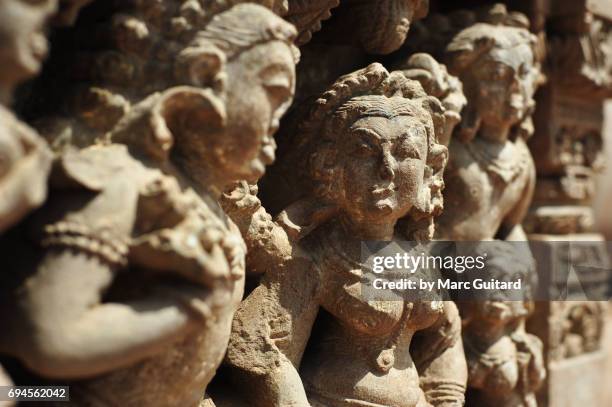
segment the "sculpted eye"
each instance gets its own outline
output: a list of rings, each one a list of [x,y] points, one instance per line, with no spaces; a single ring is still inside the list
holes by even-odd
[[[356,151],[359,156],[370,156],[374,154],[376,150],[374,146],[368,142],[366,141],[359,141],[356,146]]]
[[[414,142],[409,139],[405,138],[403,141],[396,145],[395,149],[394,154],[398,160],[403,160],[408,158],[415,159],[422,159],[421,155],[418,149],[414,144]]]
[[[408,128],[407,132],[398,139],[394,149],[394,154],[398,160],[403,160],[408,158],[415,159],[423,159],[419,146],[426,142],[426,133],[424,129],[418,126],[412,126]]]
[[[262,85],[271,97],[275,99],[278,104],[282,104],[291,97],[293,93],[292,80],[283,70],[277,69],[273,66],[261,73]]]
[[[491,68],[490,78],[494,81],[501,81],[505,79],[510,75],[511,71],[508,67],[504,66],[496,66]]]
[[[355,139],[354,146],[354,150],[357,155],[362,157],[369,156],[376,154],[379,149],[378,143],[379,137],[377,134],[370,129],[364,128],[353,129],[353,136]]]

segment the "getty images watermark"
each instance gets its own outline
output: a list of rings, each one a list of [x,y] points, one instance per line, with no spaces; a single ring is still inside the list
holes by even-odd
[[[502,300],[507,301],[542,300],[589,300],[600,301],[609,299],[609,279],[611,274],[606,255],[592,256],[594,244],[565,242],[552,254],[550,242],[545,245],[523,242],[490,241],[476,242],[434,242],[424,245],[406,241],[392,242],[362,242],[362,266],[361,293],[365,300]]]

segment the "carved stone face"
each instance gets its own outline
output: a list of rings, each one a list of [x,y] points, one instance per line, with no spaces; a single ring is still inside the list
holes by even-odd
[[[343,159],[340,186],[344,191],[340,207],[353,221],[383,221],[387,219],[394,221],[406,215],[414,205],[424,186],[423,180],[428,147],[426,129],[417,119],[407,116],[401,116],[391,119],[380,117],[370,117],[358,119],[350,128],[340,151],[339,158]]]
[[[48,47],[44,31],[46,21],[55,10],[57,2],[52,0],[0,0],[0,64],[2,68],[0,72],[0,86],[11,87],[19,82],[35,75],[40,69],[43,60],[46,56]]]
[[[217,164],[223,169],[221,173],[234,180],[243,179],[255,181],[264,174],[266,165],[270,165],[274,161],[276,145],[273,136],[279,126],[279,121],[291,103],[295,85],[295,64],[291,49],[285,42],[273,41],[252,48],[241,53],[228,64],[227,123],[228,127],[219,148],[229,152],[223,155]]]
[[[519,121],[533,103],[533,97],[537,75],[533,68],[533,55],[530,47],[526,43],[507,49],[494,49],[475,66],[473,73],[476,80],[480,81],[480,90],[478,94],[478,105],[483,120],[491,123],[491,124],[509,122],[515,123]]]

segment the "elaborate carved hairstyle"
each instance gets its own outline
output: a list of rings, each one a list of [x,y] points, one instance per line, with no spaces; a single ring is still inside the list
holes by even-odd
[[[443,135],[440,139],[441,144],[448,146],[451,135],[455,127],[461,120],[461,113],[467,101],[463,93],[463,87],[461,81],[455,76],[449,74],[445,65],[438,63],[431,55],[424,53],[417,53],[405,58],[400,58],[394,66],[394,69],[400,70],[408,78],[418,81],[429,95],[437,97],[442,103],[445,109],[446,127]]]
[[[446,64],[449,72],[461,79],[465,73],[473,70],[473,65],[493,49],[510,48],[524,44],[531,48],[534,56],[534,69],[538,71],[540,83],[543,78],[540,73],[540,63],[538,59],[537,37],[528,31],[529,21],[525,15],[517,12],[508,12],[504,4],[496,4],[474,11],[461,10],[445,15],[432,15],[421,21],[415,23],[408,38],[404,50],[411,52],[419,51],[430,53]],[[477,134],[480,124],[478,113],[468,101],[458,133],[462,141],[469,141]],[[530,110],[513,130],[513,137],[520,136],[527,138],[533,133],[531,114],[534,106],[530,106]]]
[[[164,99],[157,103],[171,106],[156,106],[149,109],[163,115],[181,108],[179,99],[201,102],[221,110],[215,116],[226,117],[222,102],[226,86],[225,65],[242,52],[263,43],[276,40],[285,42],[291,48],[297,61],[299,53],[293,42],[297,34],[294,27],[264,7],[241,0],[132,0],[121,4],[112,13],[108,21],[97,25],[96,32],[90,36],[96,42],[79,49],[75,81],[77,85],[69,84],[69,92],[73,93],[68,110],[73,127],[75,118],[79,121],[79,133],[94,133],[75,144],[90,144],[94,138],[117,131],[117,126],[136,103],[140,103],[163,91],[164,98],[170,89],[174,103],[165,103]],[[150,119],[157,122],[165,120],[166,116]]]
[[[445,123],[444,108],[437,98],[428,95],[419,83],[408,79],[400,72],[389,73],[382,65],[375,63],[363,69],[341,77],[313,104],[298,127],[298,133],[294,135],[296,144],[287,158],[295,164],[297,157],[308,157],[303,163],[298,173],[303,182],[300,187],[304,188],[306,193],[315,195],[329,205],[333,205],[342,188],[338,185],[340,145],[340,138],[346,135],[349,127],[357,120],[364,117],[383,117],[390,118],[404,115],[413,117],[421,122],[426,129],[428,150],[424,178],[425,187],[418,203],[411,212],[412,224],[425,220],[425,224],[419,223],[419,228],[412,233],[415,240],[427,240],[431,237],[430,229],[433,224],[433,218],[441,212],[442,208],[443,171],[447,160],[447,149],[437,142],[444,130]]]

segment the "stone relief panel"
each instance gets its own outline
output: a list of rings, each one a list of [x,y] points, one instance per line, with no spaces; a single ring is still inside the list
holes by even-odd
[[[538,114],[536,118],[537,137],[530,141],[530,147],[533,153],[542,157],[537,163],[538,185],[528,224],[530,232],[551,234],[586,233],[593,231],[593,214],[590,207],[595,191],[595,177],[603,168],[603,141],[601,130],[603,122],[602,101],[610,95],[610,38],[611,16],[605,13],[600,1],[572,5],[554,1],[551,13],[551,32],[548,39],[549,56],[547,62],[550,78],[549,82],[538,98]]]
[[[559,328],[552,332],[553,336],[550,341],[549,357],[555,361],[574,357],[601,349],[601,342],[603,338],[604,320],[604,314],[606,311],[606,304],[601,302],[557,302],[553,304],[557,308],[552,316],[557,319],[553,325]]]
[[[574,234],[592,231],[592,213],[586,207],[595,192],[593,176],[603,166],[600,104],[610,89],[610,17],[601,7],[565,5],[560,1],[505,2],[529,13],[531,19],[500,4],[428,16],[429,0],[153,0],[0,0],[0,251],[6,273],[0,273],[0,351],[25,367],[1,362],[17,383],[70,383],[73,405],[112,406],[286,407],[375,406],[535,406],[550,361],[561,362],[601,350],[603,304],[591,302],[552,303],[537,316],[546,319],[544,333],[527,324],[535,305],[528,296],[522,301],[448,302],[433,294],[418,301],[369,302],[360,295],[363,270],[359,241],[412,239],[424,248],[432,240],[498,240],[490,261],[502,278],[513,272],[531,281],[535,270],[531,256],[516,252],[502,240],[525,240],[527,233]],[[544,80],[540,63],[545,61],[549,84],[538,96],[539,114],[535,117],[535,92]],[[49,47],[44,36],[52,29],[51,57],[41,69]],[[14,88],[41,74],[23,88],[13,102]],[[12,382],[0,365],[0,384]],[[432,1],[432,10],[457,8]],[[530,139],[545,124],[551,132]]]
[[[55,145],[58,152],[48,201],[25,226],[37,246],[21,248],[41,253],[30,260],[29,268],[15,268],[17,287],[2,296],[1,319],[8,330],[0,340],[1,351],[17,358],[40,378],[71,382],[73,402],[79,405],[166,405],[197,406],[226,349],[232,316],[243,295],[245,245],[236,226],[219,207],[221,192],[238,179],[258,179],[274,158],[273,133],[290,103],[295,85],[295,28],[265,8],[250,4],[201,9],[193,2],[168,1],[121,4],[107,23],[116,39],[112,48],[95,52],[72,90],[89,103],[75,104],[61,115],[45,117],[61,135],[70,134],[76,137]],[[110,66],[108,59],[125,63]]]
[[[600,345],[605,316],[605,305],[594,300],[605,298],[609,291],[610,271],[609,251],[602,235],[598,234],[592,209],[597,174],[603,169],[603,100],[610,95],[610,29],[612,18],[608,1],[593,0],[581,2],[552,1],[548,25],[548,55],[546,63],[549,81],[539,95],[535,123],[536,132],[529,144],[533,155],[540,157],[536,164],[538,179],[534,200],[525,225],[533,244],[548,248],[548,254],[538,261],[544,268],[546,277],[558,291],[561,301],[540,304],[529,326],[545,343],[545,357],[549,378],[538,396],[540,404],[579,403],[597,405],[599,396],[597,389],[607,380],[599,377],[605,358]],[[567,268],[568,257],[582,266],[571,266],[572,278],[558,271]]]

